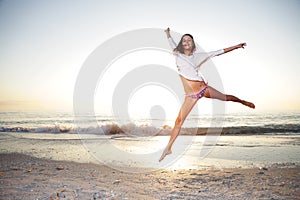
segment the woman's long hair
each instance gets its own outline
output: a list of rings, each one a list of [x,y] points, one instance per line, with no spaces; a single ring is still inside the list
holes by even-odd
[[[185,36],[189,36],[192,40],[193,44],[192,49],[192,51],[194,51],[196,47],[195,44],[193,37],[191,34],[184,34],[181,38],[181,39],[177,46],[174,50],[174,52],[179,52],[183,54],[184,52],[183,46],[182,45],[182,41]]]

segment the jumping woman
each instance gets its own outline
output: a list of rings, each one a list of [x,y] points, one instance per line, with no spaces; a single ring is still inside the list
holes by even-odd
[[[203,97],[221,100],[222,101],[230,101],[237,102],[254,109],[255,105],[252,103],[238,98],[232,95],[227,95],[220,92],[215,89],[207,84],[202,76],[198,71],[202,64],[204,63],[212,57],[221,55],[240,48],[244,48],[246,45],[246,43],[241,43],[235,46],[230,47],[216,51],[208,52],[199,52],[196,48],[196,46],[192,35],[188,34],[184,34],[181,39],[177,46],[170,34],[170,30],[168,27],[165,31],[170,45],[174,52],[175,57],[179,75],[183,85],[184,91],[185,89],[186,96],[180,110],[171,133],[170,139],[159,160],[162,161],[165,157],[167,155],[172,153],[171,149],[174,142],[179,134],[181,127],[185,120],[188,115],[198,100]]]

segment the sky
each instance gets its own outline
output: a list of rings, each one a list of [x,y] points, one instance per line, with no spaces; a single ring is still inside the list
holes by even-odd
[[[225,92],[252,101],[256,104],[256,112],[273,111],[291,111],[300,110],[300,68],[299,64],[300,44],[300,0],[253,0],[249,1],[229,0],[224,0],[148,1],[131,0],[125,1],[105,1],[53,0],[49,1],[29,0],[0,0],[0,111],[41,110],[60,110],[73,111],[73,95],[75,83],[83,64],[90,54],[102,43],[119,34],[129,31],[145,28],[169,28],[178,33],[191,33],[198,44],[206,50],[215,50],[228,47],[243,42],[247,43],[246,47],[212,59],[221,77]],[[154,98],[141,99],[145,92],[141,91],[132,97],[129,110],[141,110],[144,105],[150,105]],[[95,94],[97,112],[105,114],[109,113],[109,102],[101,102],[101,98]],[[147,57],[163,60],[162,53],[156,56],[154,52],[145,57],[146,51],[139,59],[130,60],[133,66],[140,64]],[[243,112],[249,110],[236,104],[228,103],[227,112]],[[156,86],[149,90],[155,97],[164,92]],[[176,100],[170,104],[176,111],[181,102]],[[170,55],[165,55],[167,61],[171,60]],[[169,103],[162,99],[164,105]],[[176,69],[174,61],[172,66]]]

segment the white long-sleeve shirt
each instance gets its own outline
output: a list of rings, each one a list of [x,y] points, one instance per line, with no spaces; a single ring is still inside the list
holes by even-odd
[[[225,52],[223,51],[225,50],[221,49],[216,51],[208,52],[199,52],[196,48],[196,52],[195,50],[192,55],[188,56],[179,52],[175,52],[174,54],[176,57],[176,62],[178,70],[178,73],[185,78],[189,80],[200,81],[205,81],[205,80],[203,76],[199,71],[200,66],[212,57],[217,56]],[[168,40],[170,45],[173,51],[177,46],[172,37],[169,37]]]

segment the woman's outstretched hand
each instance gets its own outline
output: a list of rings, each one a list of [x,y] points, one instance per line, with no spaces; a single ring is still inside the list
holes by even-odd
[[[170,28],[169,27],[165,30],[165,34],[166,33],[168,38],[171,37],[170,32]]]
[[[245,43],[241,43],[237,45],[239,49],[240,48],[245,48],[246,45],[247,47],[247,44]]]

